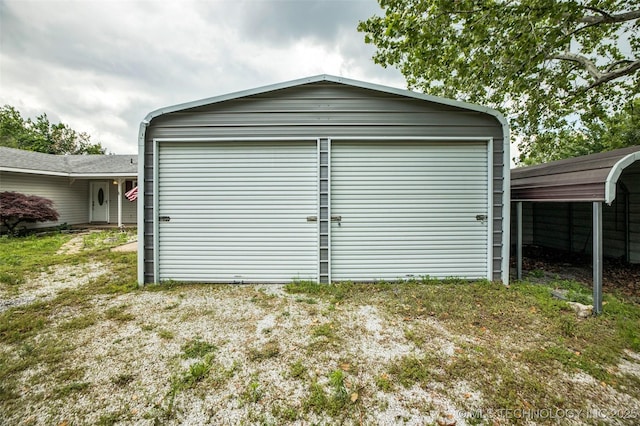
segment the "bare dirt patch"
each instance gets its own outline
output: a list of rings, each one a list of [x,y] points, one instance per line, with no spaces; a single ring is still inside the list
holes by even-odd
[[[90,264],[70,265],[59,265],[51,267],[46,271],[42,272],[34,278],[28,280],[25,284],[20,287],[20,296],[14,297],[7,293],[0,295],[0,312],[15,306],[21,306],[39,301],[43,302],[52,300],[61,290],[76,288],[87,284],[96,278],[108,272],[103,263],[94,263]]]

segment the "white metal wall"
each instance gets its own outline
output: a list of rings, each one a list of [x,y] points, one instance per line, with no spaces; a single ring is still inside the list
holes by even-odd
[[[488,241],[490,217],[489,212],[490,198],[488,189],[490,181],[486,142],[457,142],[394,141],[364,142],[332,141],[331,183],[332,215],[342,217],[340,222],[332,222],[332,279],[362,281],[383,279],[392,280],[404,278],[408,275],[437,277],[490,278],[489,264],[491,256]],[[485,216],[487,220],[477,220],[478,215]]]
[[[296,279],[316,279],[318,273],[317,222],[308,222],[307,217],[317,215],[317,166],[315,141],[297,142],[239,142],[159,143],[157,163],[158,217],[170,217],[169,221],[158,221],[158,280],[168,280],[210,282],[284,282]]]

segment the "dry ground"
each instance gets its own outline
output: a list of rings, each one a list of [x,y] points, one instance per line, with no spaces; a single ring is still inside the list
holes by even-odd
[[[640,355],[613,336],[613,318],[576,319],[564,303],[541,297],[536,286],[509,289],[493,283],[463,284],[437,282],[319,287],[306,283],[291,285],[171,285],[124,289],[115,282],[135,273],[135,255],[97,251],[85,257],[66,256],[39,272],[28,275],[18,288],[3,286],[0,295],[6,309],[0,321],[0,424],[66,425],[105,424],[189,424],[380,424],[384,425],[469,424],[638,424],[640,420]],[[632,317],[628,326],[637,339],[638,318]],[[602,333],[602,348],[591,341],[594,333]]]

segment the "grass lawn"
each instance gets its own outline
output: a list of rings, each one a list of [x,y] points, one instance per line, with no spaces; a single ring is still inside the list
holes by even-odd
[[[565,288],[572,299],[584,302],[590,298],[590,287],[568,280],[549,284],[513,283],[509,288],[497,283],[426,279],[392,283],[319,285],[300,281],[285,286],[172,284],[136,287],[136,254],[109,251],[127,238],[116,232],[101,232],[81,237],[81,251],[71,254],[59,249],[74,236],[66,235],[0,240],[0,424],[196,424],[501,424],[612,424],[635,425],[640,423],[640,306],[619,294],[605,294],[604,315],[579,320],[566,302],[551,298],[551,289]]]

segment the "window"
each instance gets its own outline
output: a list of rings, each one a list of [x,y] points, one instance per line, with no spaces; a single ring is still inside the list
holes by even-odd
[[[127,192],[137,186],[137,180],[126,180],[125,183],[125,192]]]

